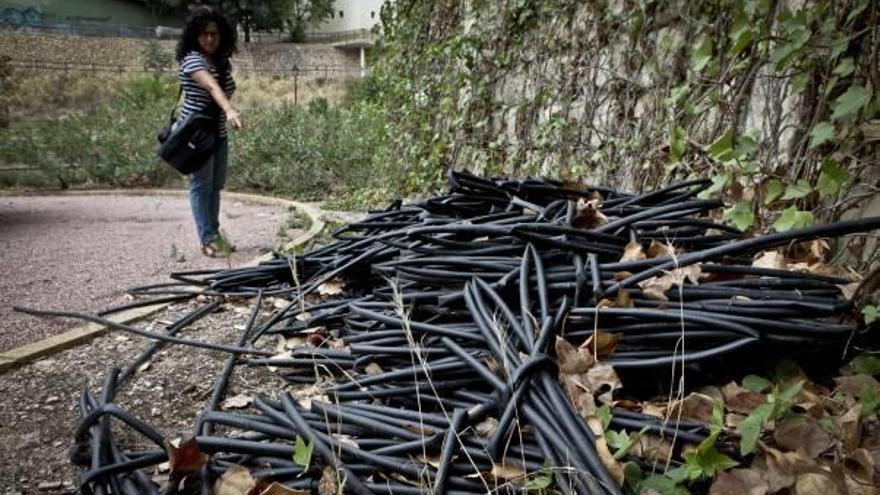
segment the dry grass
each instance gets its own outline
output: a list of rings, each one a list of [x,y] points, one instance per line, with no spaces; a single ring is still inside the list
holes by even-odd
[[[347,78],[341,79],[327,79],[320,77],[299,78],[296,82],[291,78],[246,76],[237,79],[237,91],[234,99],[240,108],[245,109],[261,106],[276,106],[285,103],[292,103],[306,104],[313,99],[319,97],[326,99],[329,103],[339,103],[345,99],[350,92],[350,88],[358,79]]]
[[[30,72],[21,71],[13,74],[11,92],[3,98],[8,102],[11,121],[33,118],[58,117],[66,113],[86,111],[119,98],[127,83],[135,74],[64,72]],[[314,98],[321,97],[332,103],[338,103],[344,100],[357,80],[353,78],[329,79],[318,77],[301,78],[295,83],[292,78],[241,76],[237,79],[237,90],[232,102],[242,110],[257,107],[276,106],[297,101],[301,104],[306,104]]]

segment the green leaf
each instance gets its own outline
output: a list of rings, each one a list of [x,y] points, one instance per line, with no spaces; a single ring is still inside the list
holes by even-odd
[[[777,199],[783,194],[783,187],[782,182],[776,179],[772,179],[765,185],[764,192],[764,205],[768,205],[772,203]]]
[[[698,466],[695,465],[690,462],[686,462],[686,463],[676,468],[667,471],[666,476],[677,484],[694,481],[699,479],[702,477],[702,473]]]
[[[771,54],[771,61],[774,65],[776,70],[781,70],[785,68],[786,64],[793,54],[805,45],[810,38],[812,34],[810,30],[803,26],[799,26],[791,31],[789,41],[783,42],[777,45],[773,50]]]
[[[699,199],[709,199],[716,193],[721,192],[727,185],[730,182],[731,178],[729,174],[717,174],[711,177],[712,182],[710,187],[698,194]]]
[[[741,436],[740,449],[741,455],[745,456],[754,452],[756,445],[764,424],[769,418],[773,410],[773,404],[762,404],[756,408],[738,425],[737,429]]]
[[[750,21],[747,16],[741,14],[734,23],[729,35],[732,44],[729,50],[729,54],[734,57],[745,49],[750,44],[753,39],[755,34],[752,28]]]
[[[636,492],[639,484],[644,480],[644,474],[640,466],[635,462],[628,462],[623,465],[624,476],[627,486],[631,488],[633,492]]]
[[[724,404],[720,401],[713,401],[712,421],[710,426],[711,436],[717,436],[723,429],[725,424],[724,409]]]
[[[876,321],[880,318],[880,310],[877,306],[871,305],[865,305],[862,310],[862,314],[864,318],[865,323],[869,325]]]
[[[810,132],[811,138],[809,149],[812,149],[824,143],[833,137],[835,132],[834,125],[826,121],[823,121],[816,125]]]
[[[859,373],[874,376],[880,374],[880,358],[874,355],[868,354],[861,354],[851,361],[851,365],[855,371]],[[864,308],[862,311],[863,315],[865,314]],[[876,311],[876,307],[871,306]]]
[[[612,416],[610,408],[607,404],[604,404],[596,410],[596,415],[602,424],[603,430],[607,430],[611,420]]]
[[[307,445],[301,436],[297,436],[294,447],[293,462],[298,465],[308,468],[310,464],[314,446],[314,441],[310,441]]]
[[[729,457],[721,453],[713,445],[707,449],[698,449],[697,451],[685,454],[685,459],[687,464],[693,466],[693,471],[698,472],[700,478],[711,478],[715,476],[717,472],[729,469],[738,465],[738,463]]]
[[[849,45],[849,39],[846,37],[842,37],[832,43],[830,56],[832,60],[836,59],[836,58],[847,50]]]
[[[834,74],[840,77],[845,77],[849,75],[855,70],[854,61],[852,57],[846,57],[842,59],[833,70],[833,74]]]
[[[823,163],[817,185],[818,190],[823,196],[835,198],[840,191],[851,179],[851,175],[848,170],[840,166],[837,162],[832,159],[828,159]]]
[[[636,493],[640,495],[651,492],[652,491],[659,495],[690,495],[689,491],[683,487],[678,486],[673,480],[665,476],[659,475],[652,475],[639,483]]]
[[[786,188],[784,196],[781,198],[784,200],[798,199],[804,197],[812,191],[812,188],[808,181],[801,179],[795,183],[790,185]]]
[[[744,159],[753,154],[759,148],[760,131],[756,129],[751,129],[750,131],[743,133],[739,140],[739,143],[734,152],[735,158]]]
[[[708,146],[707,150],[710,156],[717,161],[726,161],[733,158],[733,129],[728,129],[728,130]]]
[[[753,392],[762,393],[771,388],[773,383],[762,377],[755,375],[748,375],[743,378],[742,385],[745,388]]]
[[[754,225],[755,217],[751,202],[745,201],[740,201],[730,208],[724,210],[724,219],[740,230],[745,231]]]
[[[527,481],[524,487],[527,492],[537,492],[541,493],[551,485],[553,481],[553,473],[550,468],[540,470],[537,475]]]
[[[788,386],[779,393],[777,401],[781,404],[790,406],[794,399],[803,389],[804,381],[800,379],[800,381]]]
[[[808,227],[813,224],[814,220],[813,216],[811,212],[797,210],[796,206],[792,206],[782,211],[782,213],[772,225],[775,230],[781,232],[793,229]]]
[[[624,430],[619,431],[607,430],[605,437],[608,445],[615,450],[613,457],[618,460],[625,456],[639,438],[643,432],[637,433],[631,436]]]
[[[712,58],[713,45],[711,36],[703,36],[697,47],[693,52],[691,58],[691,69],[699,74]]]
[[[687,134],[685,129],[677,125],[674,124],[669,127],[669,154],[670,162],[673,163],[678,162],[683,156],[686,150],[687,144]]]
[[[862,389],[859,398],[862,405],[862,417],[867,417],[877,413],[880,408],[880,397],[874,387],[870,386],[866,384]]]
[[[844,118],[856,113],[869,102],[872,95],[870,91],[859,85],[854,84],[836,99],[833,107],[832,120],[838,120]]]

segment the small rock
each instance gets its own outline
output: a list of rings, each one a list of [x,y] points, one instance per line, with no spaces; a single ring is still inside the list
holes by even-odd
[[[151,409],[151,414],[153,417],[157,417],[161,415],[161,410],[158,408],[155,407]]]
[[[55,490],[61,488],[62,484],[63,483],[55,481],[57,482],[43,482],[37,485],[38,490],[43,491]]]
[[[60,399],[60,397],[53,395],[54,396],[50,396],[45,400],[45,404],[52,404],[58,402]]]
[[[54,442],[53,443],[53,447],[59,447],[65,443],[59,440]]]

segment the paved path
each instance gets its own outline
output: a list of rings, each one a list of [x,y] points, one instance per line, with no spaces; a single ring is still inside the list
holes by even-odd
[[[133,286],[166,281],[170,272],[206,268],[224,268],[228,261],[206,258],[201,255],[187,200],[184,196],[67,195],[61,196],[0,196],[0,352],[62,332],[78,322],[36,319],[12,312],[12,305],[79,311],[95,311],[124,301],[123,290]],[[221,227],[239,248],[230,261],[234,265],[242,264],[275,247],[278,230],[287,215],[282,207],[244,203],[227,199],[221,207]],[[179,262],[172,259],[173,250],[182,255],[185,261]]]

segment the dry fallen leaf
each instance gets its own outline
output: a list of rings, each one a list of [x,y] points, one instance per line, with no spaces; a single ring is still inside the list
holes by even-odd
[[[764,395],[756,392],[753,392],[743,388],[734,382],[730,382],[722,388],[722,392],[726,408],[731,411],[742,414],[748,415],[757,407],[765,403],[766,399]]]
[[[606,363],[596,363],[586,372],[586,385],[592,394],[599,394],[598,399],[602,402],[610,405],[613,401],[613,392],[622,387],[621,381],[612,366]]]
[[[578,349],[588,351],[590,355],[599,359],[604,359],[612,355],[620,338],[619,334],[603,332],[596,332],[589,337]]]
[[[239,394],[232,397],[226,398],[221,405],[221,409],[223,410],[244,408],[250,405],[253,401],[253,397],[245,394]]]
[[[522,467],[509,464],[493,464],[492,469],[489,473],[481,473],[486,481],[493,483],[500,481],[510,483],[514,485],[521,485],[527,481],[528,475]]]
[[[173,443],[166,441],[165,447],[169,460],[169,464],[173,473],[184,474],[199,472],[209,460],[209,456],[201,452],[195,438],[191,438],[177,447]]]
[[[843,376],[835,377],[834,380],[837,386],[835,390],[852,397],[860,397],[863,391],[867,388],[872,389],[876,392],[880,392],[880,383],[874,378],[870,376],[862,374]]]
[[[845,452],[852,452],[860,445],[862,437],[862,423],[861,419],[862,413],[862,403],[857,403],[837,420],[839,428],[839,435]]]
[[[661,276],[654,276],[638,283],[644,295],[652,299],[659,300],[668,301],[668,297],[664,294],[674,286],[679,286],[683,285],[685,280],[689,281],[693,284],[697,284],[700,276],[702,272],[700,263],[676,269],[667,272]]]
[[[474,426],[474,430],[477,435],[481,437],[486,438],[490,437],[498,428],[499,422],[495,417],[489,416],[481,422]]]
[[[656,240],[652,240],[647,253],[648,258],[666,257],[668,256],[670,257],[676,254],[675,248],[673,246],[662,243]]]
[[[345,286],[345,282],[339,279],[332,279],[318,286],[318,293],[323,296],[331,296],[343,294]]]
[[[643,260],[647,258],[640,243],[633,241],[625,246],[623,255],[620,260],[621,263]]]
[[[680,413],[682,418],[692,420],[707,425],[711,424],[714,401],[711,397],[698,393],[692,393],[680,401],[676,401],[672,406],[669,413],[669,417],[673,420],[677,419]]]
[[[719,471],[709,491],[709,495],[767,495],[769,488],[767,482],[763,480],[761,473],[752,469],[734,469],[730,471]]]
[[[790,452],[783,452],[769,447],[764,449],[765,455],[763,459],[766,465],[766,470],[762,474],[764,479],[768,484],[770,493],[775,493],[781,490],[793,486],[798,475],[803,473],[808,472],[816,467],[815,461],[807,457],[802,451]]]
[[[783,270],[781,269],[786,269],[786,261],[784,255],[774,250],[770,251],[765,251],[756,256],[752,263],[752,267],[761,268]]]
[[[215,481],[213,493],[217,495],[248,495],[251,489],[255,487],[256,482],[247,468],[236,464],[232,466]]]
[[[277,482],[273,482],[267,487],[259,492],[259,494],[248,494],[251,495],[309,495],[312,493],[308,490],[299,490],[290,488],[283,485]]]
[[[834,446],[834,440],[824,430],[814,418],[807,416],[798,416],[777,424],[774,433],[774,438],[778,446],[789,451],[795,451],[801,448],[809,456],[814,458]]]
[[[564,338],[557,336],[555,347],[558,367],[561,374],[576,374],[585,373],[593,363],[580,353],[576,347]]]
[[[651,434],[641,434],[629,452],[633,455],[650,461],[665,462],[672,454],[672,444],[670,439],[662,439],[658,436]]]
[[[318,484],[318,491],[319,495],[338,495],[340,492],[340,479],[341,473],[338,473],[332,466],[324,466],[321,477]]]
[[[839,486],[835,483],[829,474],[822,472],[810,472],[799,475],[796,480],[794,493],[797,495],[846,495],[846,492],[841,490]]]
[[[369,362],[364,368],[364,372],[369,375],[380,374],[384,372],[380,365],[375,362]]]
[[[600,200],[594,199],[587,201],[580,199],[577,204],[577,212],[572,220],[572,226],[576,228],[585,229],[592,229],[608,223],[608,218],[599,210]]]

